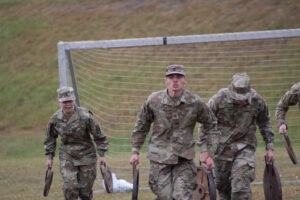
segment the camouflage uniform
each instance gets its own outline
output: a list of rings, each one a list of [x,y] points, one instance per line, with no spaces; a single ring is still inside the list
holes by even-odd
[[[274,134],[270,122],[269,112],[265,101],[256,91],[250,88],[250,80],[246,73],[236,74],[233,78],[232,84],[228,88],[224,88],[220,90],[209,100],[208,104],[211,109],[217,118],[218,123],[218,127],[221,133],[220,142],[215,157],[215,166],[217,188],[219,192],[220,200],[248,200],[252,198],[250,184],[255,178],[255,159],[254,154],[256,150],[257,142],[255,134],[257,124],[266,145],[266,149],[273,149],[273,142]],[[244,100],[245,104],[241,105],[236,103],[234,100]],[[236,92],[241,89],[240,93]]]
[[[288,112],[289,106],[292,106],[297,104],[297,102],[300,109],[300,82],[299,82],[295,84],[285,93],[285,94],[278,103],[275,113],[278,128],[283,124],[287,125],[286,126],[286,128],[288,124],[286,120],[286,113]]]
[[[152,190],[158,197],[158,199],[165,200],[175,199],[182,200],[188,200],[192,199],[192,192],[196,185],[195,179],[196,173],[196,169],[193,160],[195,154],[193,132],[196,122],[202,123],[205,135],[207,135],[207,141],[198,142],[203,151],[208,151],[212,158],[217,147],[219,134],[216,128],[216,121],[206,104],[197,96],[184,89],[182,96],[178,98],[172,98],[168,95],[167,90],[168,89],[152,93],[147,99],[140,110],[136,124],[131,137],[132,147],[132,151],[138,153],[145,140],[146,136],[150,129],[151,124],[153,123],[153,130],[149,140],[147,157],[150,161],[150,167],[149,184]],[[178,72],[178,68],[174,70]]]
[[[75,111],[74,114],[68,117],[59,109],[51,118],[47,128],[44,144],[45,153],[50,160],[54,158],[56,147],[56,140],[59,135],[61,138],[61,142],[59,150],[60,172],[64,180],[63,189],[64,195],[66,200],[74,200],[79,198],[81,199],[88,200],[92,199],[93,195],[92,187],[96,176],[96,166],[97,158],[96,151],[91,135],[92,135],[97,147],[97,149],[99,156],[103,157],[108,148],[108,143],[105,136],[101,130],[99,124],[94,118],[92,113],[87,109],[79,107],[75,107]],[[69,88],[65,90],[71,90]]]

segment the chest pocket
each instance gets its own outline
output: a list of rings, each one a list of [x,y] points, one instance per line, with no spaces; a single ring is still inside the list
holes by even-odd
[[[194,112],[193,113],[194,109],[192,105],[190,110],[189,107],[190,106],[183,104],[179,106],[173,107],[169,105],[161,105],[160,110],[159,108],[157,119],[160,119],[160,123],[166,123],[167,128],[168,126],[168,125],[173,127],[174,128],[181,128],[188,127],[196,124],[197,116]]]
[[[249,105],[245,106],[241,106],[235,113],[235,120],[236,126],[241,127],[249,127],[251,125],[255,124],[255,120],[257,111],[257,109],[252,106],[252,107]]]
[[[81,137],[85,137],[89,134],[88,133],[86,122],[85,120],[79,120],[75,121],[69,125],[70,128],[73,133],[74,136],[76,137],[83,138]]]
[[[229,126],[233,126],[234,125],[235,117],[234,115],[235,111],[234,106],[231,104],[220,104],[219,107],[217,115],[218,123],[221,124]]]
[[[74,121],[69,124],[63,122],[61,123],[57,123],[56,128],[56,129],[62,137],[74,137],[78,136],[79,137],[83,137],[86,133],[86,126],[85,121],[77,120],[75,121]]]
[[[182,128],[184,128],[192,126],[194,129],[195,124],[197,120],[197,116],[195,106],[194,104],[184,104],[186,105],[182,105],[182,109],[180,111],[182,118],[183,123],[182,124]]]
[[[171,120],[172,116],[172,107],[168,105],[164,104],[159,105],[161,106],[154,107],[156,108],[152,110],[156,111],[154,112],[156,116],[154,117],[157,118],[165,118],[169,120]]]

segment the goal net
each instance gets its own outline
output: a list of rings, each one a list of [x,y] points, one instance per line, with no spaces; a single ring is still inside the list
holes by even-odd
[[[129,161],[131,154],[130,136],[137,118],[137,114],[144,101],[152,92],[165,89],[164,79],[165,67],[171,64],[181,64],[186,67],[187,81],[186,89],[198,95],[206,102],[221,88],[228,87],[234,74],[238,72],[246,72],[251,78],[252,86],[267,102],[271,116],[271,120],[275,134],[275,161],[278,168],[289,166],[290,173],[285,173],[281,180],[296,180],[300,170],[292,164],[284,148],[282,141],[282,136],[278,134],[274,115],[276,106],[279,100],[293,84],[300,81],[300,29],[291,29],[289,30],[282,30],[236,33],[186,36],[150,38],[99,41],[65,42],[58,43],[60,81],[60,85],[69,85],[75,87],[77,98],[77,104],[90,109],[100,124],[102,129],[108,138],[110,145],[106,158],[111,171],[121,178],[132,182],[132,169]],[[298,106],[291,106],[287,116],[289,127],[288,131],[295,153],[300,152],[300,118]],[[147,146],[147,138],[140,153],[140,187],[147,187],[149,164],[146,158]],[[261,181],[264,162],[265,146],[259,132],[257,132],[258,141],[256,181]],[[197,124],[194,130],[197,139]],[[194,161],[198,163],[198,154]],[[195,151],[199,152],[198,146]]]

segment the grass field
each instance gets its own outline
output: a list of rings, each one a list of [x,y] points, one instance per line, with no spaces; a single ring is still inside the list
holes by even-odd
[[[267,30],[299,28],[300,14],[300,7],[299,0],[281,0],[265,1],[258,0],[246,1],[236,0],[228,1],[210,0],[175,0],[171,1],[113,0],[0,0],[0,135],[0,200],[17,200],[64,199],[61,190],[62,180],[59,174],[59,169],[57,156],[54,163],[54,178],[49,197],[41,197],[44,185],[45,165],[46,159],[43,155],[43,131],[41,127],[45,127],[50,117],[58,107],[56,100],[56,90],[59,85],[57,53],[57,42],[63,41],[109,40],[116,39],[205,34]],[[276,136],[276,164],[283,180],[295,180],[300,177],[300,167],[291,163],[281,142],[281,138]],[[124,160],[120,165],[127,166],[130,154],[128,145],[117,149],[118,153],[108,152],[109,162]],[[283,185],[283,200],[300,200],[300,189],[299,184]],[[261,181],[264,167],[263,162],[264,149],[260,144],[257,153],[257,176],[256,181]],[[96,194],[94,199],[123,200],[132,198],[130,192],[120,194]],[[148,161],[143,157],[141,168],[141,187],[147,187],[147,171]],[[252,185],[254,199],[264,199],[262,185]],[[140,191],[139,198],[145,200],[155,198],[151,191]],[[300,152],[299,134],[295,134],[290,136],[297,141],[294,147],[296,153]],[[295,117],[293,122],[296,126],[289,128],[291,132],[298,133],[299,118]],[[94,190],[103,190],[99,176],[95,184]],[[299,67],[297,58],[286,63],[295,62],[295,69],[290,70],[291,76]],[[264,78],[268,79],[281,74],[267,73]],[[131,181],[130,173],[125,172],[121,177]],[[295,110],[294,115],[297,116],[299,110]],[[271,108],[273,117],[274,103]],[[114,172],[120,174],[122,170]],[[110,141],[118,144],[117,141]]]
[[[28,131],[28,133],[17,134],[13,133],[7,134],[1,134],[0,139],[0,200],[39,200],[44,198],[42,195],[44,184],[44,178],[46,169],[45,164],[46,159],[43,155],[43,131],[38,131],[32,132]],[[281,142],[275,143],[275,163],[281,176],[281,181],[290,180],[299,180],[300,174],[300,169],[299,165],[293,165],[288,156]],[[59,200],[64,198],[61,190],[62,184],[62,179],[59,173],[58,159],[55,156],[53,171],[54,169],[54,177],[48,199]],[[283,196],[283,200],[295,200],[300,198],[300,189],[299,184],[282,184]],[[263,159],[265,152],[263,148],[259,147],[256,154],[257,165],[256,166],[256,182],[261,182],[264,168],[264,164]],[[96,193],[93,199],[122,200],[131,199],[131,193],[100,194]],[[147,181],[148,177],[147,166],[148,161],[144,158],[141,162],[143,167],[140,167],[140,188],[148,188]],[[264,200],[263,185],[252,185],[253,197],[254,200]],[[146,200],[154,199],[155,197],[150,190],[144,190],[139,192],[139,199]],[[98,176],[94,186],[95,191],[103,190],[99,169]],[[295,152],[300,152],[300,145],[296,144],[294,147]],[[131,182],[132,178],[129,172],[126,177],[122,177]],[[120,155],[129,159],[130,153]]]
[[[245,1],[238,0],[226,1],[210,0],[212,1],[198,0],[149,1],[133,0],[36,0],[0,0],[0,7],[0,95],[0,130],[21,129],[29,129],[37,127],[44,127],[49,117],[57,108],[55,92],[59,84],[57,63],[57,42],[62,41],[75,41],[100,40],[169,36],[203,34],[281,29],[299,28],[300,12],[300,5],[298,0],[272,1],[263,1],[259,0]]]

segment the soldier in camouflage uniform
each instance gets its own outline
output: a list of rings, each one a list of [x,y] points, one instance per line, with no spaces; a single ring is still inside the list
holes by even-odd
[[[300,109],[300,82],[296,83],[295,83],[285,94],[278,103],[277,107],[276,108],[275,114],[277,122],[277,125],[279,129],[280,134],[287,134],[287,130],[288,124],[286,120],[286,113],[288,112],[289,106],[292,106],[297,104],[297,102]]]
[[[88,200],[92,199],[93,195],[92,187],[96,177],[96,165],[97,159],[96,150],[92,138],[96,144],[99,157],[100,166],[106,162],[104,155],[108,148],[108,142],[98,123],[94,118],[92,112],[84,108],[75,106],[75,97],[73,88],[69,87],[62,87],[57,90],[58,94],[58,99],[61,109],[56,112],[51,118],[47,128],[44,144],[45,153],[48,157],[46,165],[51,168],[52,166],[56,148],[56,140],[59,135],[61,139],[61,143],[59,151],[60,171],[64,182],[63,189],[65,200],[75,200],[79,198],[83,200]]]
[[[162,200],[192,200],[192,193],[196,186],[196,169],[193,160],[195,154],[193,132],[196,122],[200,122],[203,126],[205,138],[199,143],[202,152],[200,157],[202,161],[206,162],[208,168],[214,168],[213,156],[218,144],[219,132],[216,127],[216,120],[208,107],[199,97],[184,89],[184,85],[186,84],[185,67],[181,65],[171,65],[166,68],[165,81],[167,89],[152,93],[144,103],[138,115],[138,118],[131,136],[132,150],[132,155],[130,161],[131,164],[139,164],[139,151],[144,142],[153,122],[153,131],[149,140],[147,156],[150,161],[150,165],[149,184],[152,191],[157,195],[157,199]]]
[[[256,125],[258,125],[260,132],[264,139],[269,162],[274,159],[273,152],[273,142],[274,134],[270,122],[269,112],[265,101],[255,90],[251,88],[250,79],[246,73],[238,73],[233,76],[231,85],[227,88],[220,89],[207,103],[217,118],[218,123],[218,127],[221,133],[219,146],[216,152],[214,161],[216,166],[215,170],[216,176],[216,184],[219,192],[220,200],[250,200],[252,197],[250,185],[255,178],[255,159],[254,155],[256,150],[257,140],[255,135],[256,129]]]

